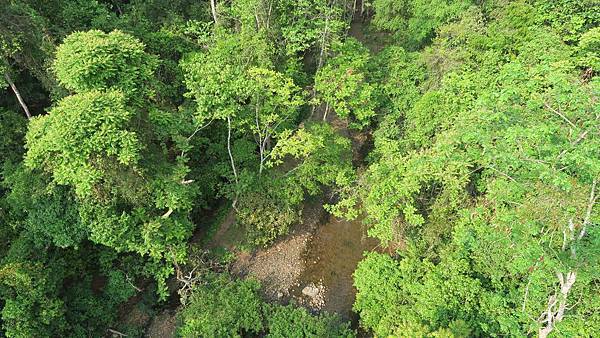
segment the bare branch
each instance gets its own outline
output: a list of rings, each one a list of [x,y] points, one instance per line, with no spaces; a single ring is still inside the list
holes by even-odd
[[[560,117],[571,126],[576,129],[577,129],[577,126],[573,123],[565,116],[559,111],[553,108],[545,102],[544,105],[546,108],[553,112]]]
[[[127,337],[127,335],[123,333],[113,329],[109,328],[108,327],[107,331],[119,337]]]
[[[171,215],[174,210],[171,208],[169,208],[169,209],[166,213],[161,216],[162,219],[166,219],[167,218]]]
[[[140,292],[144,291],[143,290],[135,285],[131,282],[131,278],[126,274],[125,276],[127,281],[136,291]]]
[[[7,82],[11,88],[17,98],[18,101],[25,113],[28,119],[32,117],[26,104],[21,96],[19,91],[14,83],[7,72],[6,74],[5,72],[4,76]]]

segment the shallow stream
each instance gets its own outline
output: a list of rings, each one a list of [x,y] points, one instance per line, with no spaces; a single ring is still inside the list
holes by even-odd
[[[378,244],[377,240],[366,236],[366,230],[361,219],[349,221],[330,216],[326,222],[318,226],[308,246],[304,257],[305,263],[305,269],[298,281],[300,285],[292,290],[292,295],[298,298],[302,298],[302,290],[305,286],[313,284],[317,286],[321,285],[325,288],[322,310],[339,313],[345,320],[351,320],[356,324],[357,317],[352,311],[352,306],[354,302],[356,291],[353,285],[353,273],[358,263],[362,258],[365,251],[373,250]]]

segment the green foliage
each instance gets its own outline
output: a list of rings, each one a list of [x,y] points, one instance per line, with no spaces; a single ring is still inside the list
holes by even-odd
[[[6,175],[3,185],[10,190],[6,198],[7,204],[11,211],[11,218],[20,221],[19,225],[25,229],[36,247],[43,247],[49,242],[60,248],[77,247],[83,239],[87,238],[87,230],[80,220],[74,196],[68,188],[51,184],[45,177],[33,173],[22,166],[17,166],[5,171]]]
[[[270,61],[270,48],[267,42],[261,34],[250,37],[236,34],[232,35],[218,35],[214,44],[207,53],[194,53],[183,60],[181,66],[184,71],[187,87],[189,91],[187,95],[195,100],[197,107],[197,120],[203,121],[215,118],[222,119],[240,114],[244,107],[245,99],[249,97],[248,90],[253,87],[249,85],[248,68],[253,67],[269,68]]]
[[[338,316],[325,313],[314,317],[305,309],[290,305],[285,306],[269,304],[262,300],[258,293],[260,285],[252,280],[232,280],[225,274],[211,276],[205,285],[198,286],[193,290],[188,304],[179,314],[179,320],[178,335],[185,337],[240,337],[251,334],[272,337],[354,337],[355,333],[349,328],[349,323],[342,322]]]
[[[26,69],[38,79],[47,90],[53,90],[55,86],[54,80],[46,71],[46,67],[51,58],[53,47],[52,39],[48,37],[47,33],[49,22],[34,8],[26,2],[22,1],[15,1],[3,0],[1,4],[3,9],[0,14],[0,72],[3,74],[13,68],[13,64],[18,68],[22,68]],[[0,86],[4,88],[4,79],[1,79]]]
[[[337,204],[324,207],[334,214],[354,218],[364,213],[370,235],[378,238],[391,254],[368,253],[353,275],[358,292],[355,307],[363,327],[378,336],[542,336],[545,328],[557,336],[600,336],[598,196],[600,192],[598,80],[599,16],[593,0],[472,1],[468,0],[376,0],[363,3],[374,27],[392,34],[365,29],[353,2],[316,0],[282,1],[246,0],[216,1],[216,21],[209,3],[186,0],[162,1],[0,0],[0,75],[9,75],[35,117],[27,122],[18,111],[17,99],[2,80],[0,86],[8,95],[0,99],[0,301],[2,334],[11,337],[103,336],[108,326],[134,337],[144,330],[121,317],[132,309],[164,307],[155,303],[156,291],[164,299],[168,294],[166,281],[176,270],[179,281],[186,278],[180,269],[186,261],[189,237],[214,206],[230,199],[245,243],[266,246],[298,222],[305,198],[327,192]],[[180,314],[180,336],[247,336],[300,337],[355,336],[348,326],[329,314],[314,316],[296,306],[268,305],[259,296],[259,284],[204,272]],[[363,150],[374,144],[363,168],[353,169],[353,148],[348,133]],[[322,108],[344,119],[343,123],[315,123],[312,111],[322,113]],[[225,265],[235,259],[235,249],[214,256]],[[310,89],[315,99],[307,103],[304,89]],[[549,310],[557,315],[552,322],[545,320]]]
[[[331,315],[327,313],[323,313],[317,316],[311,315],[306,309],[292,305],[283,306],[281,305],[265,305],[264,309],[267,322],[268,332],[267,337],[279,338],[290,337],[355,337],[355,332],[349,328],[349,323],[342,323],[340,319],[337,315]]]
[[[285,132],[273,150],[269,165],[279,165],[284,166],[284,159],[291,159],[297,162],[291,169],[284,171],[283,176],[285,181],[282,193],[291,203],[298,204],[303,200],[305,194],[313,196],[319,193],[324,186],[333,187],[337,186],[341,187],[347,184],[352,180],[354,173],[352,165],[352,158],[351,143],[349,139],[337,134],[333,127],[325,123],[311,123],[293,132]]]
[[[180,320],[182,324],[178,329],[178,334],[183,337],[196,337],[200,336],[213,337],[241,337],[246,333],[258,333],[263,329],[261,310],[261,300],[258,294],[259,284],[250,280],[231,281],[226,276],[216,276],[208,284],[195,289],[190,297],[189,304],[180,314]]]
[[[306,52],[309,48],[318,46],[326,51],[331,43],[339,38],[347,28],[347,24],[343,19],[344,14],[343,2],[331,2],[320,0],[302,0],[300,1],[278,1],[276,5],[278,26],[285,46],[285,51],[287,55],[294,56]]]
[[[591,0],[574,1],[572,0],[558,0],[554,1],[542,0],[533,1],[540,10],[542,20],[559,33],[562,39],[567,42],[577,42],[582,34],[588,30],[596,27],[600,22],[600,15],[597,9],[597,3]]]
[[[495,19],[483,25],[479,10],[465,11],[459,21],[441,27],[433,45],[422,53],[425,59],[409,58],[410,69],[420,70],[403,78],[414,76],[417,87],[400,96],[401,100],[390,100],[398,109],[376,134],[377,156],[360,183],[365,192],[360,200],[368,215],[369,234],[399,249],[397,258],[370,253],[354,274],[358,293],[355,308],[360,312],[362,325],[383,336],[404,334],[430,336],[449,334],[457,336],[528,336],[548,325],[537,320],[545,312],[562,276],[576,271],[578,278],[563,300],[574,307],[570,314],[553,324],[552,330],[565,335],[596,336],[599,327],[581,324],[594,316],[597,273],[592,267],[597,260],[597,233],[581,233],[578,229],[598,221],[593,199],[600,170],[597,132],[600,112],[595,104],[598,86],[596,77],[579,79],[580,47],[565,45],[558,35],[539,24],[539,9],[523,3],[512,3],[495,7],[490,14]],[[443,66],[438,68],[429,57],[441,55]],[[420,74],[422,60],[427,67],[428,82]]]
[[[398,291],[401,286],[402,276],[398,263],[389,256],[377,253],[369,253],[359,264],[354,274],[354,284],[357,289],[357,296],[354,305],[354,310],[359,313],[361,320],[361,325],[374,331],[376,335],[386,336],[392,334],[390,327],[401,319],[397,317],[396,307],[398,306],[403,295]]]
[[[373,187],[365,205],[371,215],[378,215],[373,233],[388,226],[386,240],[392,240],[392,223],[420,225],[429,211],[419,212],[415,200],[426,197],[426,185],[433,184],[438,186],[437,197],[429,201],[445,209],[459,204],[465,196],[471,170],[479,168],[493,177],[501,173],[508,173],[515,180],[521,174],[528,178],[565,177],[563,173],[556,173],[551,160],[565,149],[571,149],[570,126],[552,110],[567,103],[562,100],[570,96],[570,110],[574,115],[566,118],[580,120],[582,132],[595,123],[594,118],[584,112],[593,111],[591,100],[594,84],[580,86],[568,72],[573,66],[566,61],[563,68],[554,63],[569,54],[558,48],[554,54],[540,54],[538,50],[531,49],[531,42],[524,42],[520,50],[521,56],[516,60],[503,66],[498,74],[494,73],[495,64],[476,72],[464,72],[447,76],[440,89],[427,91],[404,115],[406,121],[399,141],[392,147],[387,146],[392,140],[382,142],[383,158],[371,167]],[[595,141],[586,138],[579,146],[584,155],[577,157],[587,163],[578,169],[578,175],[588,180],[595,176],[591,150],[586,143]],[[553,36],[535,32],[536,43],[549,39],[556,43]],[[529,165],[532,159],[548,160],[548,165]],[[545,64],[534,67],[528,63],[536,59]],[[545,143],[545,152],[537,153],[536,146]],[[398,217],[404,218],[407,222],[398,222]],[[474,186],[485,191],[480,184]],[[483,156],[480,149],[486,149]],[[564,153],[560,158],[565,161]],[[395,191],[392,197],[390,191]]]
[[[137,39],[120,31],[114,31],[107,33],[96,30],[74,33],[68,36],[56,51],[56,60],[53,67],[60,84],[72,91],[79,92],[113,89],[121,91],[130,98],[146,94],[154,71],[156,60],[144,52],[144,44]]]
[[[5,109],[0,107],[0,154],[3,154],[2,159],[0,161],[0,165],[7,161],[16,162],[22,156],[23,150],[23,143],[26,130],[26,122],[23,116],[13,111]]]
[[[117,316],[115,309],[134,294],[134,289],[124,279],[125,271],[118,266],[128,261],[122,257],[101,258],[106,251],[94,249],[85,243],[77,249],[57,249],[51,246],[42,249],[29,239],[34,237],[24,230],[11,244],[9,252],[2,260],[0,267],[0,296],[5,303],[2,312],[3,329],[8,337],[50,337],[67,335],[80,337],[102,335]],[[130,276],[136,276],[129,270]]]
[[[580,59],[579,63],[582,67],[590,69],[596,73],[600,72],[600,57],[597,51],[600,50],[600,27],[596,27],[591,29],[580,36],[579,47]]]
[[[301,205],[306,196],[315,196],[322,192],[324,187],[339,189],[346,187],[353,181],[354,175],[351,160],[351,148],[350,141],[346,138],[337,134],[332,127],[324,123],[312,123],[293,132],[287,130],[281,133],[280,138],[270,155],[268,166],[273,167],[274,171],[264,178],[259,178],[251,184],[252,188],[241,196],[238,209],[238,221],[246,230],[250,241],[256,245],[265,245],[270,243],[276,238],[287,233],[291,225],[299,221]],[[294,165],[290,167],[284,161],[288,163],[293,161]]]
[[[140,143],[136,134],[128,128],[134,115],[127,107],[124,95],[118,91],[101,92],[96,90],[66,97],[45,116],[35,118],[31,123],[27,137],[27,146],[28,150],[25,162],[28,167],[51,171],[56,183],[73,185],[78,195],[83,196],[91,195],[95,184],[105,179],[103,169],[107,167],[128,166],[134,168],[139,159]]]
[[[169,151],[178,151],[177,146],[166,147],[182,139],[181,131],[189,124],[185,123],[177,129],[174,118],[178,117],[155,107],[142,107],[144,97],[137,95],[134,100],[138,104],[132,105],[132,98],[121,91],[133,86],[143,91],[146,81],[152,74],[149,56],[144,53],[140,42],[118,31],[109,34],[93,31],[88,34],[75,34],[66,44],[67,51],[57,56],[57,69],[72,61],[68,48],[80,49],[84,55],[92,57],[98,53],[105,55],[102,60],[123,61],[119,65],[101,64],[91,73],[83,73],[70,83],[73,89],[84,91],[62,99],[47,115],[35,118],[31,123],[27,136],[27,153],[24,163],[31,169],[52,175],[53,183],[73,187],[78,200],[69,214],[75,219],[80,219],[85,229],[80,228],[79,234],[87,233],[90,240],[110,247],[120,252],[130,251],[149,256],[152,266],[150,270],[160,282],[159,292],[165,296],[165,280],[173,270],[166,262],[181,261],[185,255],[184,241],[190,234],[193,227],[187,216],[196,190],[184,180],[189,171],[184,156],[170,160]],[[47,228],[46,236],[59,240],[64,227]],[[131,48],[120,48],[117,43],[122,40],[129,43]],[[92,44],[82,43],[91,36]],[[159,133],[153,129],[162,127]],[[131,68],[121,71],[119,67]],[[60,76],[68,76],[57,71]],[[68,245],[59,241],[58,245]]]
[[[265,246],[271,243],[279,236],[287,234],[291,226],[299,221],[301,214],[297,203],[293,203],[287,199],[283,198],[282,194],[277,192],[281,187],[281,182],[276,182],[266,183],[262,186],[255,187],[256,190],[244,194],[239,201],[238,212],[236,213],[237,221],[245,230],[248,241],[252,244],[258,246]]]
[[[63,5],[59,10],[59,19],[64,20],[64,27],[60,27],[61,31],[56,33],[67,36],[71,32],[85,31],[91,29],[101,29],[110,27],[111,21],[116,20],[116,16],[110,10],[106,5],[95,0],[75,0],[73,1],[65,1]]]
[[[372,2],[375,13],[373,21],[374,25],[379,28],[396,33],[400,41],[410,48],[416,48],[427,42],[434,36],[435,30],[445,23],[455,18],[473,2],[470,0],[437,0],[433,1],[413,0],[376,0]]]
[[[6,302],[2,310],[2,319],[7,335],[11,337],[49,337],[56,333],[65,332],[66,326],[63,317],[65,311],[64,303],[60,300],[51,296],[56,293],[58,288],[57,274],[51,274],[49,270],[40,264],[28,264],[24,262],[9,262],[3,264],[0,270],[0,291]]]
[[[315,90],[319,101],[326,104],[326,111],[330,108],[340,117],[351,121],[351,125],[359,129],[367,126],[375,115],[375,108],[377,103],[375,99],[375,86],[369,83],[367,78],[369,57],[369,53],[366,47],[353,38],[348,38],[342,43],[334,45],[332,49],[334,56],[328,60],[325,66],[320,69],[315,76]]]

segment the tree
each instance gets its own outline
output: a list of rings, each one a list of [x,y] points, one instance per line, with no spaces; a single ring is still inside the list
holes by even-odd
[[[196,288],[191,295],[189,305],[180,313],[182,325],[177,332],[184,337],[210,336],[215,337],[240,337],[247,333],[260,333],[263,327],[261,309],[261,300],[258,294],[259,284],[250,280],[231,281],[225,276],[216,276],[210,284]]]
[[[326,336],[347,337],[354,337],[356,333],[349,329],[349,323],[342,322],[338,316],[325,313],[317,316],[312,315],[305,309],[291,305],[285,306],[266,303],[259,295],[260,285],[254,280],[233,280],[226,274],[213,274],[209,279],[208,283],[198,286],[192,290],[189,304],[180,312],[178,334],[184,337],[208,336],[215,337],[240,337],[248,334],[263,335],[270,337],[322,337]]]
[[[355,332],[349,328],[349,323],[343,323],[337,315],[327,313],[323,313],[317,316],[311,314],[305,309],[301,307],[297,307],[292,304],[286,306],[265,304],[263,307],[267,322],[268,332],[267,337],[348,337],[355,337]]]
[[[344,43],[337,44],[333,47],[334,55],[315,75],[315,89],[317,101],[325,103],[325,110],[323,118],[325,121],[330,108],[340,117],[351,121],[351,125],[357,128],[362,128],[368,125],[371,120],[375,115],[375,108],[377,103],[375,99],[375,86],[369,83],[366,75],[368,71],[369,54],[368,50],[353,38],[347,38]]]
[[[599,327],[583,324],[595,318],[597,273],[591,268],[597,261],[597,234],[580,235],[594,217],[595,191],[600,169],[597,153],[598,134],[590,134],[599,127],[600,116],[594,102],[597,83],[582,81],[576,68],[579,61],[573,52],[577,47],[562,44],[558,36],[537,25],[536,9],[525,4],[512,4],[500,8],[484,30],[474,30],[461,38],[466,43],[452,52],[461,54],[464,63],[456,70],[445,73],[439,87],[421,87],[423,94],[417,99],[397,101],[403,112],[397,122],[398,134],[380,133],[377,153],[380,157],[372,163],[360,183],[365,194],[359,199],[367,213],[370,234],[397,249],[395,258],[379,254],[370,254],[355,272],[355,281],[358,291],[356,309],[360,311],[363,325],[382,335],[408,332],[425,335],[447,330],[459,335],[545,335],[556,330],[565,335],[596,335]],[[380,276],[390,282],[377,289]],[[433,43],[449,44],[447,36]],[[489,49],[480,51],[482,40]],[[574,298],[583,299],[579,304],[571,303]],[[583,272],[585,280],[578,279]]]
[[[182,65],[186,77],[187,95],[195,100],[197,110],[195,116],[199,127],[208,121],[217,120],[223,120],[227,122],[227,148],[235,183],[239,184],[238,173],[232,151],[232,133],[234,128],[243,123],[243,116],[247,101],[257,96],[250,93],[252,86],[248,74],[249,67],[263,65],[267,68],[270,63],[269,47],[263,36],[259,34],[247,39],[241,34],[217,36],[214,46],[206,53],[194,53],[183,60]]]
[[[281,74],[264,69],[253,68],[248,71],[251,80],[250,109],[254,109],[254,121],[245,122],[250,124],[249,129],[253,133],[259,149],[260,160],[259,165],[259,174],[261,174],[270,155],[270,146],[273,139],[277,139],[279,135],[282,131],[282,127],[294,121],[298,114],[298,109],[303,103],[299,93],[299,88],[295,86],[291,79],[285,77]]]
[[[59,102],[47,115],[33,120],[27,136],[27,146],[28,150],[25,162],[30,168],[38,168],[51,171],[56,183],[75,186],[76,193],[82,197],[90,196],[97,183],[109,181],[104,168],[123,168],[130,167],[134,172],[139,161],[142,146],[136,134],[131,127],[135,113],[127,108],[126,99],[120,91],[103,92],[94,90],[67,97]]]
[[[82,32],[77,32],[69,35],[57,49],[55,62],[53,68],[60,84],[72,91],[80,93],[92,90],[104,90],[111,89],[120,91],[129,98],[147,95],[149,89],[149,81],[152,79],[157,60],[144,51],[144,45],[137,39],[127,34],[117,30],[107,33],[97,30]]]
[[[20,158],[24,152],[23,143],[26,130],[26,120],[16,112],[2,108],[0,108],[0,151],[3,155],[3,158],[0,164],[2,164],[6,161],[11,161],[16,163]]]
[[[55,86],[54,81],[45,70],[54,46],[46,31],[49,24],[42,15],[26,2],[22,1],[14,1],[2,0],[2,6],[3,10],[0,14],[0,71],[8,84],[13,83],[11,87],[15,94],[19,93],[11,77],[11,68],[19,68],[26,69],[33,74],[44,86],[48,90],[53,90]]]
[[[296,204],[300,203],[306,194],[313,196],[319,193],[322,187],[341,187],[351,182],[354,175],[354,169],[352,165],[352,158],[351,143],[349,139],[340,135],[329,125],[325,123],[311,123],[293,132],[288,131],[283,134],[273,151],[269,165],[272,166],[284,164],[284,159],[292,159],[297,162],[294,166],[281,172],[285,181],[283,192],[287,195],[286,199]]]
[[[472,0],[436,0],[432,2],[417,0],[374,0],[373,5],[375,14],[373,20],[375,26],[381,29],[392,32],[397,34],[397,38],[409,49],[417,49],[430,40],[434,35],[437,28],[454,19],[463,11],[471,5]]]
[[[307,196],[317,196],[326,188],[335,190],[347,188],[354,179],[350,140],[337,134],[333,128],[325,123],[312,123],[293,131],[284,129],[272,151],[266,165],[270,170],[252,182],[248,190],[241,196],[237,211],[237,220],[246,230],[246,235],[251,244],[264,246],[269,244],[279,236],[286,234],[294,223],[300,221],[302,203]]]
[[[136,39],[117,31],[107,34],[95,30],[84,33],[76,33],[65,40],[65,44],[59,47],[55,67],[60,82],[70,89],[82,92],[64,98],[46,115],[33,120],[27,136],[25,163],[29,169],[42,171],[51,175],[54,183],[72,187],[78,198],[77,208],[82,224],[86,224],[90,240],[110,247],[120,252],[130,251],[149,256],[153,263],[156,277],[161,284],[173,269],[167,262],[181,261],[185,254],[184,240],[189,236],[193,227],[188,217],[195,191],[184,178],[188,171],[184,158],[170,159],[162,144],[180,139],[179,130],[173,128],[169,133],[157,132],[153,123],[165,118],[168,113],[160,109],[145,107],[151,93],[147,83],[152,75],[153,58],[145,54],[142,44]],[[164,293],[166,287],[162,284],[159,291]]]

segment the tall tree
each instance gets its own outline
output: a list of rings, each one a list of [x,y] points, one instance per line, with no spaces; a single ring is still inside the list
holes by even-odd
[[[79,216],[89,229],[89,239],[119,251],[130,251],[149,256],[157,265],[156,277],[162,284],[172,268],[167,262],[181,261],[185,254],[184,240],[189,236],[193,227],[188,217],[195,189],[184,179],[188,171],[184,159],[170,160],[167,151],[160,150],[163,139],[174,136],[155,131],[153,122],[165,118],[169,113],[155,107],[149,107],[151,91],[150,82],[156,60],[144,52],[144,45],[134,38],[119,31],[108,33],[90,31],[76,33],[66,38],[64,44],[59,47],[54,67],[60,83],[79,93],[63,98],[47,115],[33,119],[27,135],[27,151],[25,163],[29,168],[51,174],[55,183],[72,187],[77,195]]]

